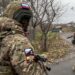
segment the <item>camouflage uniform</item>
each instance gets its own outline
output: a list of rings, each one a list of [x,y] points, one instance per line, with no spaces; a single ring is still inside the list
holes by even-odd
[[[16,74],[21,75],[25,75],[25,73],[23,71],[25,64],[26,66],[25,62],[24,62],[18,66],[14,66],[16,65],[20,62],[24,60],[25,58],[25,56],[23,50],[26,48],[33,48],[28,39],[27,38],[26,36],[25,38],[22,28],[19,26],[22,25],[12,19],[5,17],[0,17],[0,75],[18,75]]]
[[[18,22],[11,20],[13,19],[9,19],[5,17],[1,17],[3,18],[0,18],[0,29],[1,27],[0,32],[1,30],[0,35],[0,40],[1,38],[0,42],[1,40],[0,53],[0,62],[2,62],[2,65],[4,61],[7,61],[8,63],[4,62],[9,65],[8,62],[9,64],[10,61],[12,66],[16,65],[20,62],[25,59],[25,56],[23,50],[26,48],[33,48],[28,40],[24,35],[22,29],[17,25],[20,23],[16,23]],[[21,74],[19,73],[19,75],[23,75]],[[20,67],[21,69],[22,64]],[[19,68],[18,66],[18,68],[17,71]],[[19,70],[18,72],[20,72]]]

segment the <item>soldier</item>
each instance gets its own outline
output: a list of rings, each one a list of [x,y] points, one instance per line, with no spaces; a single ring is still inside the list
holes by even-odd
[[[0,75],[25,75],[24,70],[23,72],[24,67],[26,64],[24,62],[17,67],[16,65],[20,62],[25,59],[25,56],[23,50],[27,48],[32,48],[33,50],[33,48],[26,36],[25,36],[27,32],[27,30],[31,16],[32,16],[32,13],[30,8],[27,4],[18,2],[12,2],[12,3],[8,5],[7,9],[5,11],[3,16],[5,17],[0,17],[0,73],[3,73]]]

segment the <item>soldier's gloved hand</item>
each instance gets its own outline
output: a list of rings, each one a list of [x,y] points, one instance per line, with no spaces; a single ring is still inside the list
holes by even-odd
[[[27,63],[31,62],[32,60],[33,62],[34,56],[32,55],[28,56],[26,58]]]

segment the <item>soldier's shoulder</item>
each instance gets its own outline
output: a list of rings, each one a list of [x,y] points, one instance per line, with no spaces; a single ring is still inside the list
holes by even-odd
[[[15,34],[13,37],[13,40],[17,42],[24,42],[28,40],[28,38],[23,35],[19,34]]]
[[[14,44],[12,43],[17,44],[24,43],[28,41],[28,38],[20,34],[16,34],[14,35],[10,35],[6,36],[3,40],[3,43],[10,44]]]
[[[13,30],[18,30],[22,31],[22,28],[20,26],[21,24],[14,20],[6,17],[0,17],[0,25],[1,31],[4,29],[11,28]]]
[[[4,22],[8,20],[12,20],[6,17],[0,17],[0,23],[1,21]]]
[[[18,22],[10,18],[6,17],[0,17],[0,24],[3,23],[5,24],[10,23],[15,23],[20,24]]]

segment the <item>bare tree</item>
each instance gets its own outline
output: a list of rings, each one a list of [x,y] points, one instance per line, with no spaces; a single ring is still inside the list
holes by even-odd
[[[28,0],[30,3],[32,8],[33,14],[32,22],[33,32],[32,31],[34,39],[35,37],[35,32],[37,25],[39,25],[42,20],[43,20],[45,13],[45,8],[44,10],[45,6],[44,0]]]
[[[62,12],[61,8],[62,9],[60,5],[59,6],[59,2],[58,4],[56,0],[43,0],[45,1],[45,5],[46,5],[44,9],[45,9],[45,16],[44,14],[45,18],[45,19],[41,21],[40,28],[41,26],[42,34],[42,39],[41,37],[42,42],[41,44],[42,48],[41,46],[42,50],[47,51],[48,50],[47,47],[48,49],[47,44],[47,39],[48,39],[47,35],[51,28],[52,24],[60,15],[61,11]]]
[[[57,2],[60,0],[56,1],[58,0],[26,0],[30,2],[33,12],[33,16],[32,21],[33,32],[31,33],[33,33],[33,37],[35,37],[35,32],[37,25],[40,25],[42,31],[42,35],[41,39],[42,41],[41,46],[42,50],[47,51],[47,35],[50,29],[52,24],[57,18],[61,16],[60,13],[61,15],[62,9],[60,2]]]

